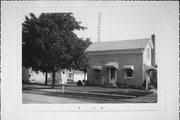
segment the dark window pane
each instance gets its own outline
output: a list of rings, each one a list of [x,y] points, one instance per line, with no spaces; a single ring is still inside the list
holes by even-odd
[[[126,77],[133,77],[133,70],[131,69],[126,69]]]

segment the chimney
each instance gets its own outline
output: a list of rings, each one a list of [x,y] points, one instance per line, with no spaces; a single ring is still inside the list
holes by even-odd
[[[101,26],[101,12],[99,12],[98,15],[98,29],[97,38],[97,42],[100,42],[100,38]]]
[[[152,43],[154,47],[155,48],[151,50],[151,62],[152,66],[156,66],[156,61],[155,63],[156,59],[155,57],[156,55],[155,49],[156,51],[155,44],[155,37],[156,37],[153,33],[151,36]]]

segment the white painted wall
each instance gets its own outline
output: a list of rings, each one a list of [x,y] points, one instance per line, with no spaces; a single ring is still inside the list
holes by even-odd
[[[143,54],[144,64],[151,66],[151,48],[149,44],[148,44],[145,49]],[[149,49],[149,58],[147,58],[148,50],[146,49]]]
[[[74,71],[74,82],[77,82],[79,80],[84,80],[84,72],[82,71]],[[85,74],[85,80],[87,80],[87,74]]]
[[[31,76],[30,77],[30,82],[34,82],[35,81],[37,83],[45,83],[45,74],[41,73],[43,72],[36,73],[30,70],[29,69],[30,73]],[[48,80],[50,78],[51,74],[48,74]]]

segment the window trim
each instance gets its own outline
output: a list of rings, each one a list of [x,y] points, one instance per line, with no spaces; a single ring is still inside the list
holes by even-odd
[[[134,78],[134,74],[134,70],[130,69],[133,71],[133,73],[132,77],[128,77],[126,73],[126,70],[128,69],[124,69],[124,78]]]

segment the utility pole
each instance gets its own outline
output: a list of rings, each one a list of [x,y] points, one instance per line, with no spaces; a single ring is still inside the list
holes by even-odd
[[[97,42],[100,42],[100,38],[101,26],[101,12],[99,12],[98,15],[98,29],[97,38]]]

